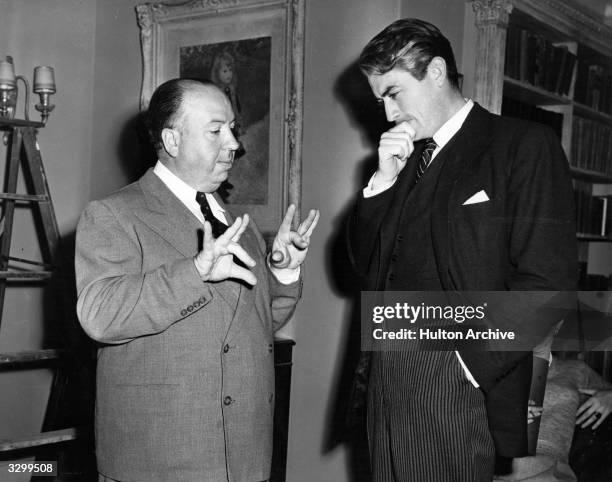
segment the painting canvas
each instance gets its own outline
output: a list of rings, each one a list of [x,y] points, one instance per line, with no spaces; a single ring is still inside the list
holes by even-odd
[[[271,37],[261,37],[250,39],[201,45],[184,46],[180,48],[180,77],[185,78],[207,79],[212,81],[225,92],[231,102],[236,122],[235,133],[242,146],[236,157],[236,161],[223,190],[226,203],[233,204],[266,205],[268,201],[269,137],[270,125],[270,71]]]

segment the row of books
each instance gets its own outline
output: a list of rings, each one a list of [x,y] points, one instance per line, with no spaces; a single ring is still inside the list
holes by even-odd
[[[562,135],[563,118],[562,114],[557,113],[550,111],[507,97],[503,97],[501,114],[506,116],[529,120],[541,123],[547,125],[552,128],[560,139]]]
[[[574,116],[573,120],[572,139],[572,150],[570,158],[570,164],[575,167],[592,171],[607,175],[612,175],[612,126],[585,118],[578,116]]]
[[[507,33],[505,63],[505,72],[508,76],[544,89],[557,94],[568,96],[577,58],[565,45],[554,45],[545,36],[511,25]]]
[[[611,234],[612,220],[612,209],[608,209],[608,198],[596,197],[592,195],[592,184],[588,182],[578,180],[574,180],[574,190],[576,209],[576,215],[577,229],[579,233],[603,236],[607,236]]]
[[[586,105],[596,110],[607,113],[612,114],[612,68],[601,65],[579,61],[574,98],[575,101]]]

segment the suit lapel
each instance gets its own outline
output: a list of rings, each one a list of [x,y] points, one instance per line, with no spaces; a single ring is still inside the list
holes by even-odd
[[[139,183],[143,193],[148,210],[134,214],[142,221],[164,239],[185,257],[194,256],[198,251],[198,230],[202,230],[203,226],[199,221],[166,186],[150,168],[141,179]]]
[[[491,141],[490,128],[490,120],[491,114],[476,103],[461,128],[449,142],[438,154],[435,162],[444,161],[435,191],[431,221],[433,246],[441,282],[445,289],[459,289],[448,284],[450,244],[448,227],[450,222],[449,215],[449,207],[451,203],[458,202],[453,195],[455,187],[462,178],[468,178],[473,175],[473,161],[479,157]]]

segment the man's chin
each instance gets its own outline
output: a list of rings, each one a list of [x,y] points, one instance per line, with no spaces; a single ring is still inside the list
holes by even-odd
[[[225,170],[224,170],[218,174],[215,178],[216,184],[217,182],[217,188],[224,182],[228,180],[229,174],[229,173],[231,167]]]

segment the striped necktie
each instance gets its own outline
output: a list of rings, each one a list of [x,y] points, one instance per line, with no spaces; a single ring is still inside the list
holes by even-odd
[[[196,196],[196,200],[200,206],[201,211],[205,219],[211,224],[213,237],[217,238],[224,233],[227,228],[227,226],[214,216],[211,209],[206,197],[205,193],[197,191]]]
[[[437,146],[436,142],[431,138],[427,138],[429,139],[425,139],[425,147],[423,151],[417,167],[415,180],[415,184],[418,183],[421,178],[431,162],[433,152]]]

